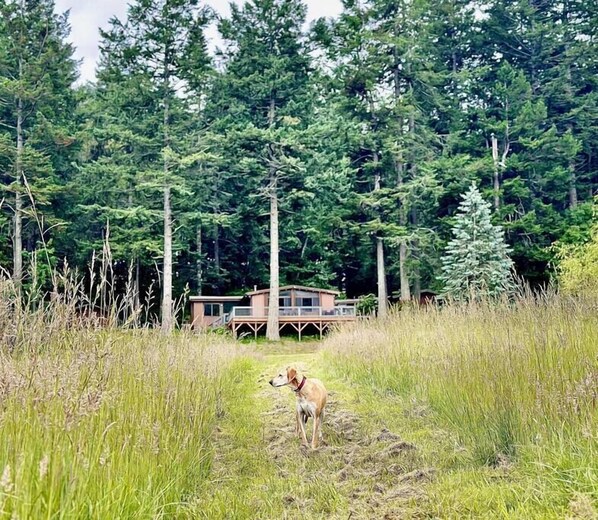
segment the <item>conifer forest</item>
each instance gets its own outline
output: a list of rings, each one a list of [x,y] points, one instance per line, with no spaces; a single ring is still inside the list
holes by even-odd
[[[92,262],[103,255],[110,261],[113,289],[122,293],[130,282],[139,296],[156,291],[156,310],[172,321],[171,302],[185,294],[227,295],[269,285],[271,214],[276,209],[280,283],[330,287],[352,297],[379,293],[381,284],[391,301],[408,300],[426,289],[441,294],[448,282],[443,266],[461,198],[474,185],[489,206],[490,226],[498,232],[512,278],[537,290],[552,282],[561,250],[591,241],[594,197],[598,188],[598,10],[594,2],[575,0],[344,0],[340,16],[306,23],[306,5],[300,0],[251,0],[232,4],[230,16],[222,17],[198,0],[132,0],[125,19],[112,18],[101,30],[100,57],[94,82],[80,82],[70,34],[69,13],[56,12],[53,0],[1,0],[0,5],[0,261],[3,273],[19,284],[51,289],[53,271],[70,268],[89,278]],[[218,42],[210,43],[205,32],[217,26]]]

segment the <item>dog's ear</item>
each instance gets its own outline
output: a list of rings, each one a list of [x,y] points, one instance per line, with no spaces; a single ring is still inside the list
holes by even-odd
[[[296,378],[297,372],[295,368],[293,367],[288,367],[287,370],[287,381],[290,383],[292,381]]]

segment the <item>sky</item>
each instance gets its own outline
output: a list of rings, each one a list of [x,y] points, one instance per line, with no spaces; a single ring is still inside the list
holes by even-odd
[[[80,72],[81,76],[80,81],[84,82],[93,80],[95,76],[95,68],[99,53],[98,44],[100,27],[106,27],[108,20],[113,16],[123,19],[126,13],[128,0],[56,0],[56,9],[60,12],[70,9],[71,40],[77,48],[75,57],[82,60]],[[308,16],[310,20],[325,16],[334,16],[341,12],[341,0],[305,0],[308,6]],[[229,0],[206,0],[206,4],[212,5],[220,14],[226,15],[229,11]],[[217,38],[217,32],[213,26],[208,32],[208,36],[214,45]],[[239,0],[235,3],[242,3]]]

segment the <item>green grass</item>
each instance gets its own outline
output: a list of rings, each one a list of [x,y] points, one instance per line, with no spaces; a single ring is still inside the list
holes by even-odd
[[[82,331],[78,333],[71,331],[65,341],[43,345],[43,349],[3,356],[0,365],[0,518],[118,518],[171,516],[195,490],[198,483],[208,475],[210,466],[209,438],[216,419],[221,393],[231,376],[228,366],[235,354],[231,344],[207,344],[206,339],[180,335],[168,339],[156,332]]]
[[[540,301],[522,301],[514,305],[431,308],[404,311],[384,321],[363,323],[335,335],[328,340],[326,357],[335,374],[366,390],[375,392],[381,404],[393,396],[402,397],[406,415],[410,408],[426,412],[429,424],[453,434],[464,454],[455,458],[449,449],[438,460],[445,469],[433,492],[436,499],[432,513],[441,517],[484,516],[482,504],[492,504],[487,517],[524,518],[562,518],[578,503],[595,504],[598,500],[598,327],[595,301],[548,298]],[[502,480],[494,475],[488,483],[483,469],[508,469],[509,479]],[[471,468],[469,477],[462,468]]]
[[[168,337],[155,330],[103,328],[77,313],[77,303],[59,303],[27,311],[0,299],[0,518],[307,518],[430,518],[595,519],[598,496],[598,337],[595,301],[549,298],[508,305],[406,309],[382,321],[366,321],[331,335],[326,342],[234,342],[225,336],[178,333]],[[302,450],[294,433],[292,391],[268,387],[268,377],[290,363],[323,380],[331,393],[324,430],[326,445],[316,452]]]

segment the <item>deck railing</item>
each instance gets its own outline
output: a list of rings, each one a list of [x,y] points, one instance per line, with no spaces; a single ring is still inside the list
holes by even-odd
[[[279,317],[331,317],[335,316],[339,317],[348,316],[346,317],[356,316],[355,307],[347,306],[337,306],[332,309],[325,309],[321,307],[279,307]],[[249,317],[258,318],[264,318],[268,316],[269,309],[265,308],[262,312],[251,307],[233,307],[229,320]]]

